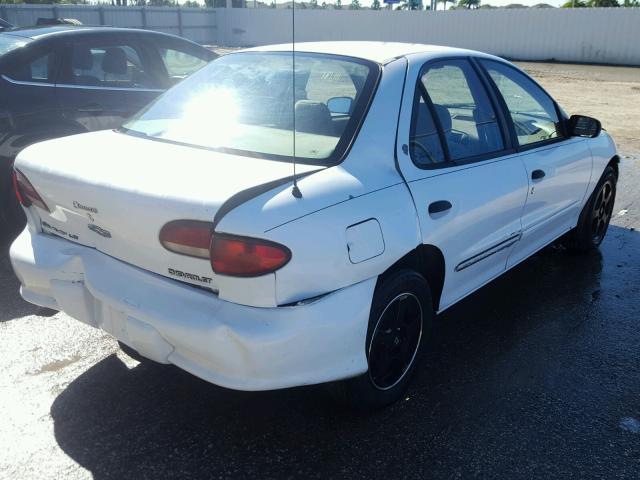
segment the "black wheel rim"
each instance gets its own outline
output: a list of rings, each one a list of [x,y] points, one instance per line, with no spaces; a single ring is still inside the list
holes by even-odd
[[[410,293],[402,293],[389,302],[380,316],[372,335],[368,352],[369,374],[373,385],[380,390],[388,390],[398,384],[404,377],[412,365],[418,350],[422,334],[423,322],[423,314],[420,302],[416,296]]]
[[[597,194],[593,207],[592,216],[591,231],[594,244],[598,245],[601,243],[605,235],[611,218],[614,204],[614,186],[612,181],[608,179],[601,187]]]

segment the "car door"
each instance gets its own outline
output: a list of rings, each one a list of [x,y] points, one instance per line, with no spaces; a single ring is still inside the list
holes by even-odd
[[[526,170],[529,187],[522,217],[523,238],[514,248],[508,261],[508,266],[515,265],[560,236],[576,225],[590,179],[592,168],[592,157],[585,138],[567,138],[564,133],[563,120],[559,110],[555,103],[545,91],[526,75],[508,64],[490,60],[479,60],[497,90],[500,101],[509,113],[509,123],[519,151],[521,160]]]
[[[397,152],[398,163],[412,193],[418,215],[423,243],[434,245],[442,251],[445,261],[445,279],[440,308],[447,307],[505,271],[507,259],[513,245],[519,241],[521,233],[520,215],[525,202],[528,185],[524,168],[506,134],[506,122],[492,95],[469,59],[462,57],[424,62],[420,57],[410,56],[406,85],[399,125]]]
[[[134,35],[116,34],[95,34],[78,35],[69,39],[63,60],[62,75],[57,85],[58,98],[66,118],[74,121],[86,131],[91,131],[116,128],[163,92],[161,83],[150,64],[148,57]]]

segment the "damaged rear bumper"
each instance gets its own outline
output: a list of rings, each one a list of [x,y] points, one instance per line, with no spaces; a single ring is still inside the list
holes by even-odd
[[[83,322],[108,332],[146,357],[162,363],[170,363],[212,383],[239,390],[265,390],[320,383],[351,377],[366,372],[365,340],[375,279],[370,279],[337,291],[305,304],[288,307],[263,308],[244,306],[219,299],[215,294],[194,288],[121,262],[94,249],[77,245],[59,238],[25,229],[11,246],[11,262],[21,282],[21,296],[34,304],[60,310]]]

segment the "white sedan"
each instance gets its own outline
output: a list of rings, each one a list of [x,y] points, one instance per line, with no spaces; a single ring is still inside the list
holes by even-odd
[[[212,383],[239,390],[263,390],[330,382],[357,406],[374,409],[400,399],[417,365],[435,316],[560,237],[575,251],[595,249],[603,240],[613,210],[619,162],[613,141],[593,118],[567,115],[539,85],[517,67],[497,57],[466,50],[423,45],[357,42],[296,44],[294,70],[291,45],[260,47],[223,56],[167,92],[118,130],[90,133],[39,143],[24,150],[15,161],[15,189],[28,217],[28,226],[11,246],[11,259],[26,301],[64,311],[81,321],[107,331],[144,358],[175,365]]]

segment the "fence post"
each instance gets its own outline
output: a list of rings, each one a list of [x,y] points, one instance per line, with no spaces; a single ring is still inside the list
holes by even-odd
[[[179,6],[177,11],[178,17],[178,22],[179,32],[179,36],[183,37],[183,27],[182,8],[180,7]]]
[[[99,19],[100,25],[105,25],[105,21],[104,8],[105,7],[101,6],[99,8]]]
[[[59,13],[57,5],[52,7],[52,12],[53,18],[59,18]]]
[[[146,29],[147,25],[147,22],[146,7],[142,5],[141,10],[142,28],[145,29]]]

